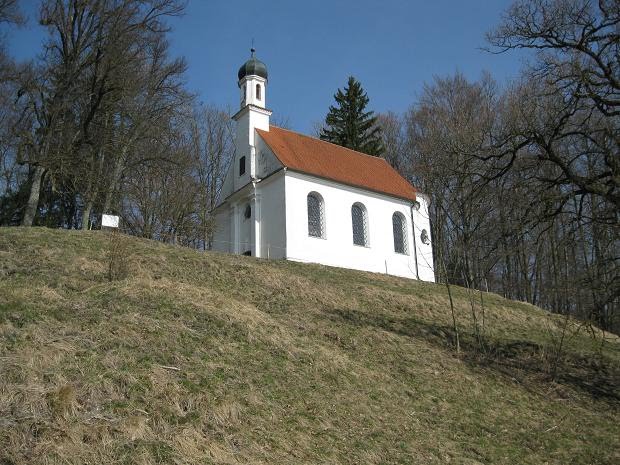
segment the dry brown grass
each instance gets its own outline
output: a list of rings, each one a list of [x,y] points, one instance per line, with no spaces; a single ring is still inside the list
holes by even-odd
[[[106,237],[96,232],[4,229],[0,231],[0,464],[122,463],[311,464],[455,463],[588,464],[618,462],[618,365],[620,342],[608,334],[601,353],[601,332],[593,339],[579,324],[571,324],[569,346],[562,360],[562,373],[554,382],[548,378],[547,351],[563,321],[532,306],[485,294],[487,349],[483,354],[474,349],[466,290],[454,288],[458,320],[463,332],[463,353],[457,357],[452,349],[451,316],[444,287],[384,276],[317,266],[202,253],[122,236],[117,240],[128,258],[126,278],[110,281]]]

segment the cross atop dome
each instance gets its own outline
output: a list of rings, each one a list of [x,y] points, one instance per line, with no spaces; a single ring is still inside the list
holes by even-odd
[[[253,75],[261,77],[267,80],[268,76],[267,67],[262,61],[258,60],[255,56],[256,49],[253,46],[250,50],[251,52],[251,56],[240,68],[238,72],[238,80],[240,81],[247,76],[251,76]]]

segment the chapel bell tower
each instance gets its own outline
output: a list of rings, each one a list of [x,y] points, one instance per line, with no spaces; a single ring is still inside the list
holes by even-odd
[[[252,48],[250,57],[238,70],[238,86],[240,90],[240,110],[232,117],[236,122],[235,159],[232,166],[233,172],[233,193],[249,186],[245,196],[240,196],[232,205],[230,221],[231,240],[234,252],[261,257],[261,194],[257,184],[261,182],[258,161],[260,138],[255,130],[269,131],[269,119],[272,112],[266,108],[266,88],[268,76],[266,65],[255,57],[255,49]]]
[[[266,108],[266,89],[268,77],[266,65],[255,57],[255,49],[252,48],[250,57],[238,70],[238,86],[240,90],[240,109],[232,118],[237,122],[236,138],[234,191],[251,182],[255,182],[259,177],[257,159],[257,140],[256,129],[269,131],[269,119],[272,112]]]
[[[247,105],[253,105],[262,108],[266,107],[265,103],[266,99],[267,69],[264,63],[255,58],[255,49],[251,48],[251,58],[242,65],[238,72],[238,84],[240,91],[240,108],[244,108]]]

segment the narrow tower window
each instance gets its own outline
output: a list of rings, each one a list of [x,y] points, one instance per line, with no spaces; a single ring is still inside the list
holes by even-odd
[[[257,100],[261,100],[261,88],[260,84],[256,84],[256,96]]]
[[[241,176],[245,174],[246,166],[246,157],[244,156],[240,158],[239,163],[239,176]]]

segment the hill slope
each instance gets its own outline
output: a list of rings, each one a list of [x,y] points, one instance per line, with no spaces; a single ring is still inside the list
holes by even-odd
[[[601,332],[594,331],[594,339],[571,322],[556,382],[546,374],[563,321],[529,305],[510,301],[484,293],[486,349],[474,351],[469,294],[464,289],[452,288],[462,337],[462,353],[455,355],[451,329],[452,319],[445,286],[311,265],[198,252],[129,237],[114,241],[102,233],[32,229],[0,229],[0,464],[61,463],[373,464],[496,463],[517,464],[618,463],[620,445],[618,376],[619,340],[608,337],[600,354]],[[124,257],[129,276],[112,282],[106,278],[110,256]]]

